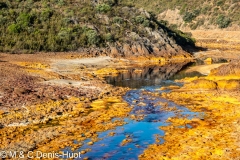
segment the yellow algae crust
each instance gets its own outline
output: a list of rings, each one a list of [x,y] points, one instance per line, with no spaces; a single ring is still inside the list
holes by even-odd
[[[62,116],[54,120],[52,119],[47,122],[43,122],[39,124],[30,124],[26,126],[13,126],[5,127],[0,130],[0,148],[8,150],[4,147],[12,148],[21,149],[25,151],[29,151],[28,147],[24,148],[18,147],[18,143],[22,146],[29,146],[33,152],[40,151],[48,153],[49,152],[59,152],[59,150],[64,148],[67,146],[71,147],[71,150],[74,151],[83,145],[83,141],[87,138],[91,139],[90,145],[99,140],[97,132],[105,131],[116,127],[125,124],[123,118],[127,116],[131,110],[127,103],[123,101],[122,97],[109,97],[102,100],[97,100],[93,102],[90,106],[84,106],[80,99],[75,97],[72,97],[67,100],[59,101],[51,101],[44,104],[40,104],[32,107],[26,106],[24,111],[18,111],[19,117],[15,117],[16,119],[21,118],[27,117],[26,115],[30,114],[31,119],[36,114],[35,119],[42,119],[45,114],[52,118],[54,116],[50,116],[53,111],[59,109],[68,110],[65,117],[63,112]],[[15,119],[10,116],[16,116],[16,112],[14,110],[13,113],[7,114],[1,114],[2,118],[9,119]],[[83,154],[89,151],[91,151],[87,149],[80,152]],[[115,120],[113,121],[112,119],[117,117],[122,119]],[[101,104],[102,108],[94,105]],[[78,141],[78,143],[74,143],[74,141]]]
[[[101,69],[100,69],[94,72],[95,74],[100,75],[116,75],[120,72],[118,71],[114,68],[103,68]]]
[[[43,69],[50,68],[50,65],[49,64],[45,64],[38,62],[16,62],[17,65],[23,66],[29,68],[39,69]]]
[[[162,145],[154,144],[149,146],[139,158],[140,160],[157,159],[164,159],[168,160],[173,159],[189,160],[208,159],[220,160],[231,159],[239,159],[240,155],[240,125],[239,127],[240,119],[240,112],[238,112],[240,108],[240,103],[237,97],[232,97],[228,95],[221,94],[220,96],[217,91],[207,92],[198,91],[192,92],[172,92],[168,94],[163,94],[164,97],[171,100],[180,105],[184,105],[194,111],[200,112],[204,111],[204,116],[190,120],[182,118],[175,118],[168,120],[173,124],[162,128],[166,133],[164,137],[165,143]],[[194,128],[186,128],[187,124],[191,125]]]
[[[50,66],[49,64],[45,64],[40,62],[13,62],[16,64],[20,66],[24,67],[24,70],[29,73],[31,74],[40,76],[46,78],[59,78],[59,74],[55,73],[51,71],[50,70]]]

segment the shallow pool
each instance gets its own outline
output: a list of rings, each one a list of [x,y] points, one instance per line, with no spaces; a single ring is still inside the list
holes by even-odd
[[[164,140],[160,138],[159,142],[156,142],[156,136],[164,136],[164,131],[158,127],[164,126],[171,125],[165,121],[169,118],[177,116],[179,117],[183,116],[190,119],[194,117],[198,117],[201,115],[198,113],[189,111],[188,109],[183,106],[179,106],[172,102],[160,97],[155,95],[161,94],[163,92],[169,92],[169,90],[160,91],[159,88],[164,85],[174,84],[177,85],[183,85],[175,82],[167,80],[169,81],[163,81],[162,85],[148,86],[143,87],[138,89],[130,90],[123,98],[129,105],[133,107],[129,117],[127,117],[124,119],[127,124],[123,126],[116,127],[115,129],[106,131],[104,132],[98,133],[100,140],[92,145],[86,144],[91,140],[89,139],[85,140],[83,146],[74,152],[79,152],[88,148],[92,150],[81,156],[82,158],[87,157],[93,160],[101,160],[105,159],[114,160],[133,160],[138,159],[138,156],[151,144],[157,143],[160,144],[164,143]],[[125,138],[132,141],[131,142],[121,145]],[[109,136],[110,131],[115,133],[113,136]],[[71,152],[70,148],[66,148],[63,150]],[[162,109],[162,108],[167,106],[168,111]],[[137,119],[131,118],[140,116],[140,119],[136,118]],[[172,107],[173,111],[169,111]],[[190,125],[186,127],[190,127]]]

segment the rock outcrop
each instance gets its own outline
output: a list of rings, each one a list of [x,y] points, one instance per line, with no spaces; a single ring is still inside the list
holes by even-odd
[[[171,58],[175,57],[182,58],[191,58],[191,55],[183,50],[181,46],[177,45],[175,40],[174,39],[169,37],[166,32],[160,29],[161,30],[155,31],[150,31],[149,27],[144,29],[149,32],[148,33],[150,38],[137,36],[139,38],[135,41],[130,41],[127,43],[123,43],[117,42],[109,44],[108,43],[108,47],[104,48],[82,48],[78,50],[81,52],[87,54],[91,56],[105,55],[113,57],[123,57],[127,58],[136,57],[156,57]],[[134,33],[135,37],[138,34]]]
[[[223,65],[211,71],[210,75],[215,76],[236,76],[240,75],[240,64],[238,63],[229,63],[231,64]]]

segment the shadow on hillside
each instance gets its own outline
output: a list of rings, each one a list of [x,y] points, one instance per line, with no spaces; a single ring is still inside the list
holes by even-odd
[[[185,45],[187,46],[180,46],[184,49],[183,50],[189,53],[198,52],[203,51],[207,51],[208,49],[209,48],[199,47],[198,47],[194,45],[195,46],[189,45]]]
[[[159,22],[158,21],[158,25],[167,32],[168,36],[172,37],[176,42],[177,44],[181,46],[184,51],[191,53],[199,51],[206,51],[207,49],[208,48],[199,47],[195,46],[195,40],[192,36],[191,33],[185,33],[179,30],[175,29],[170,29],[170,28],[166,26],[166,24]]]

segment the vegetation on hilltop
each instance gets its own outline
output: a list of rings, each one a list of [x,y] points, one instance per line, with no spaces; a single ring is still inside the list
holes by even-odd
[[[229,24],[235,24],[240,25],[240,13],[238,9],[240,8],[240,4],[238,0],[170,0],[172,1],[166,0],[143,0],[139,1],[135,0],[123,0],[124,5],[125,4],[130,5],[138,7],[142,7],[147,10],[153,12],[157,14],[161,13],[167,10],[168,9],[179,9],[184,21],[185,25],[190,25],[191,29],[195,29],[200,26],[204,26],[213,25],[218,26],[218,28],[225,28],[229,26],[231,25]]]
[[[117,0],[94,1],[88,0],[1,0],[0,5],[0,52],[12,52],[14,53],[46,51],[75,51],[82,47],[85,48],[96,46],[97,47],[105,47],[110,45],[111,43],[118,42],[122,43],[136,40],[135,36],[129,36],[129,33],[135,33],[139,36],[151,39],[151,35],[148,34],[145,28],[149,28],[152,30],[157,30],[165,27],[165,31],[174,39],[183,43],[193,43],[192,39],[183,33],[181,32],[175,33],[156,20],[155,16],[142,10],[137,9],[133,7],[128,7],[123,4],[119,4]]]

